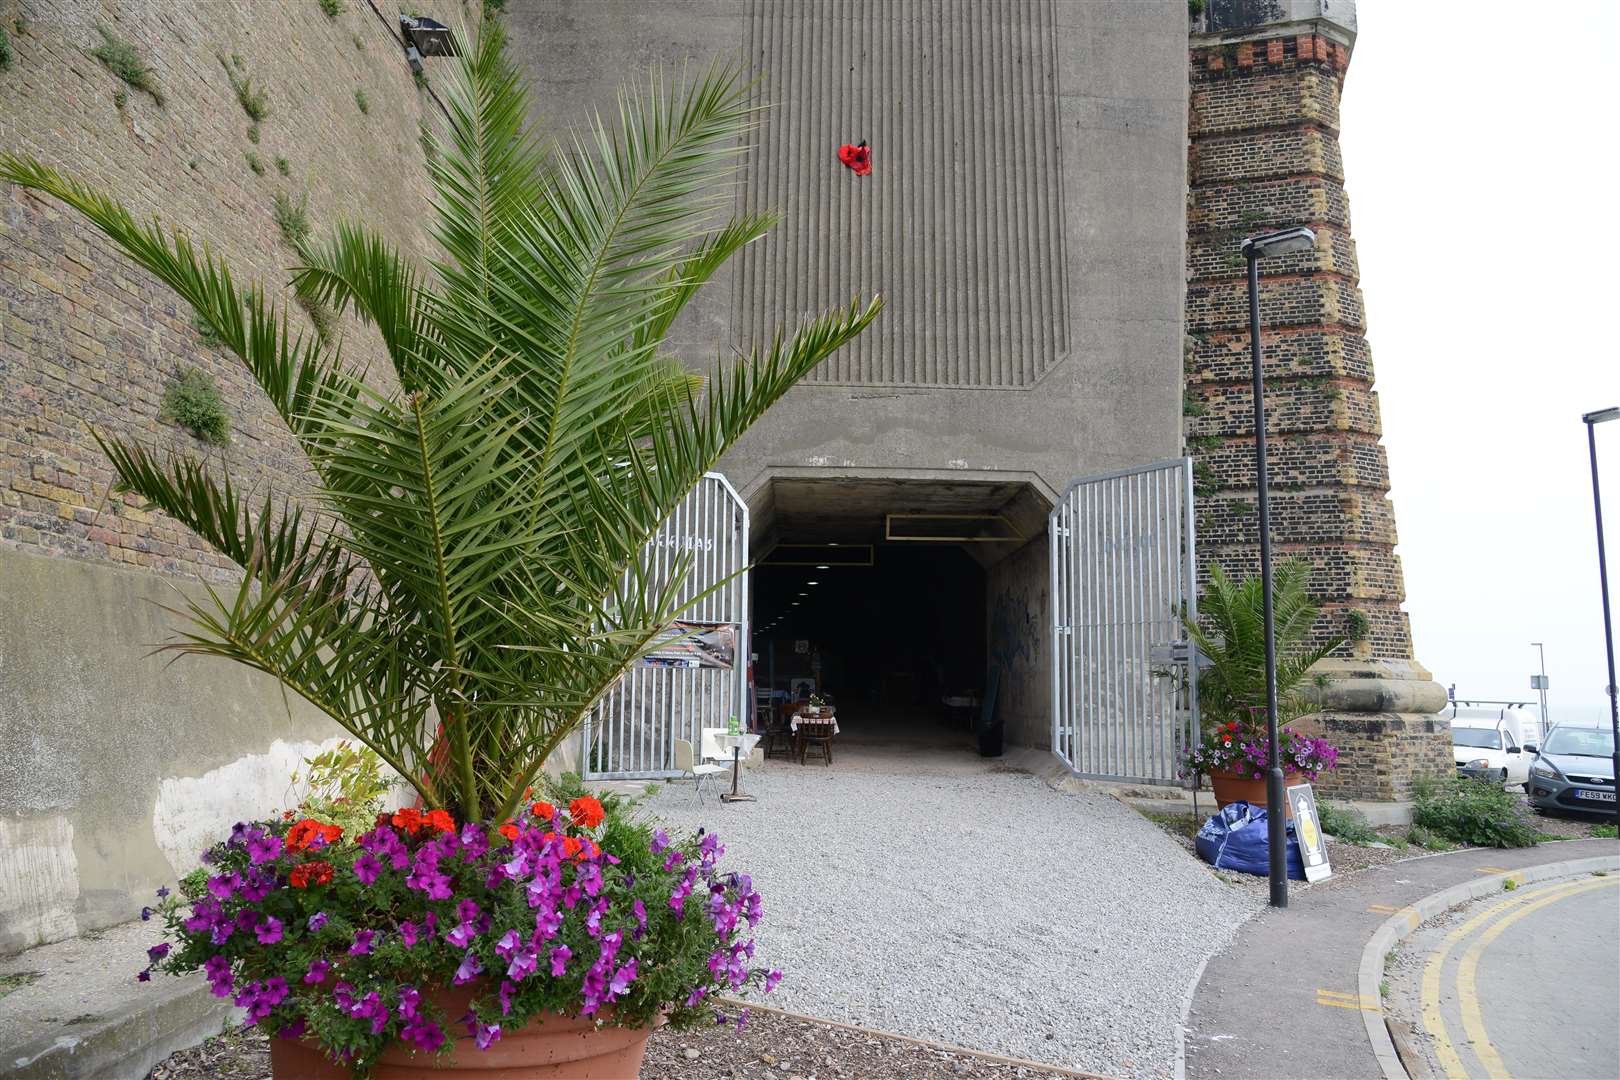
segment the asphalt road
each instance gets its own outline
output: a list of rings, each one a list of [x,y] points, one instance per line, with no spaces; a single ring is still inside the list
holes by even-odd
[[[1531,885],[1473,902],[1429,923],[1406,941],[1392,966],[1387,1011],[1407,1019],[1416,1033],[1414,1048],[1426,1059],[1431,1076],[1543,1078],[1613,1078],[1620,1070],[1620,875],[1587,876]]]

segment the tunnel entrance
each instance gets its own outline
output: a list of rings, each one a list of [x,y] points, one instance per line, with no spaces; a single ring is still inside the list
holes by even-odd
[[[991,482],[803,479],[774,481],[752,510],[758,538],[751,580],[754,688],[772,696],[766,712],[815,692],[836,704],[840,745],[850,750],[924,744],[969,749],[994,678],[996,707],[1008,741],[1045,746],[1049,691],[1045,660],[1046,502],[1025,482]]]

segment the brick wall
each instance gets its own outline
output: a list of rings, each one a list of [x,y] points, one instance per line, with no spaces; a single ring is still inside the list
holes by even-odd
[[[1377,400],[1338,142],[1338,107],[1348,52],[1322,36],[1306,35],[1243,43],[1196,42],[1191,52],[1187,342],[1188,444],[1200,463],[1199,545],[1203,560],[1240,575],[1258,572],[1246,268],[1239,246],[1244,236],[1291,225],[1308,225],[1318,233],[1316,250],[1267,260],[1261,266],[1262,341],[1264,345],[1274,542],[1280,554],[1310,558],[1314,566],[1311,589],[1324,605],[1318,635],[1343,633],[1351,609],[1365,615],[1371,632],[1342,651],[1359,657],[1411,658],[1408,622],[1399,607],[1403,594]]]
[[[351,0],[336,20],[325,17],[315,0],[212,0],[190,3],[101,0],[0,0],[0,18],[11,33],[16,61],[0,78],[0,147],[38,157],[115,194],[140,218],[157,215],[208,241],[240,277],[283,287],[294,256],[271,216],[275,193],[304,197],[317,234],[342,218],[363,219],[419,259],[431,253],[423,222],[428,195],[419,125],[438,114],[428,92],[415,84],[398,45],[366,0]],[[7,185],[0,188],[0,549],[138,566],[181,577],[227,577],[225,562],[167,519],[105,497],[112,474],[87,431],[91,427],[226,461],[234,478],[262,489],[297,492],[308,482],[297,448],[237,361],[200,345],[187,305],[114,251],[72,212]],[[175,375],[199,367],[219,381],[230,417],[233,441],[221,451],[158,419],[160,398]],[[89,53],[101,40],[98,24],[134,44],[155,76],[165,103],[124,84]],[[267,97],[270,109],[254,141],[221,59]],[[376,336],[350,321],[341,326],[345,355],[359,362],[381,359]],[[467,9],[455,0],[438,0],[411,8],[456,23]],[[292,325],[313,332],[304,311],[294,307]],[[361,113],[355,92],[363,90],[370,111]],[[263,174],[250,168],[249,153],[258,155]]]

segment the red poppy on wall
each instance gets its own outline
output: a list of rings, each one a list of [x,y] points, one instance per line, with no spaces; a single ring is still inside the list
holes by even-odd
[[[868,175],[872,172],[871,151],[866,141],[862,140],[859,144],[845,144],[839,147],[838,154],[839,160],[858,176]]]

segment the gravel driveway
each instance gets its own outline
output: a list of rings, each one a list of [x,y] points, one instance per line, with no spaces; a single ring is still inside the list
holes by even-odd
[[[743,774],[743,787],[759,801],[729,805],[695,800],[690,783],[662,787],[642,805],[680,828],[708,827],[726,844],[729,868],[751,873],[766,899],[758,959],[787,973],[770,1004],[795,1012],[1119,1077],[1169,1076],[1183,997],[1199,964],[1226,944],[1238,923],[1265,903],[1263,895],[1224,884],[1148,820],[1106,795],[1062,795],[1026,771],[978,758],[965,748],[884,746],[865,750],[846,743],[832,768],[775,760]]]

